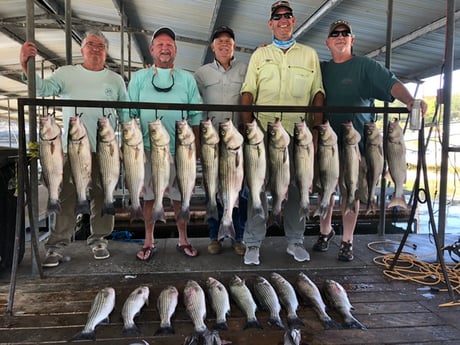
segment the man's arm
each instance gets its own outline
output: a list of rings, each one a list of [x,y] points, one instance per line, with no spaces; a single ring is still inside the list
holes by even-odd
[[[409,91],[402,83],[398,81],[392,86],[391,91],[392,96],[404,103],[407,107],[409,111],[411,111],[415,99],[412,96]],[[422,115],[424,116],[426,112],[427,108],[427,105],[422,99],[421,103],[421,107]]]
[[[241,98],[241,104],[244,105],[253,105],[254,98],[252,94],[249,92],[243,92]],[[244,125],[246,123],[252,122],[253,118],[253,116],[252,112],[242,112],[241,115],[242,124]]]

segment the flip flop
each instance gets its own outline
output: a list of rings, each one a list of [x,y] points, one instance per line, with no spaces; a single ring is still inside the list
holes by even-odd
[[[136,258],[141,261],[149,261],[154,255],[156,251],[156,247],[145,247],[147,248],[143,248],[136,254]],[[139,254],[142,253],[142,258],[139,257]]]
[[[188,250],[188,252],[193,253],[194,248],[190,244],[186,245],[181,245],[177,244],[176,246],[176,250],[184,255],[188,257],[194,257],[198,256],[198,252],[197,250],[195,255],[192,255],[188,254],[186,250]]]

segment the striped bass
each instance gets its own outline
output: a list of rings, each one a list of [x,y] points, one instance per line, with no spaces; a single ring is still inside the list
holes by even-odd
[[[230,281],[229,287],[231,296],[235,302],[244,314],[247,321],[244,329],[251,328],[262,328],[257,318],[255,313],[257,309],[257,306],[251,293],[244,280],[235,274]]]
[[[208,277],[206,281],[206,286],[208,294],[211,300],[211,306],[214,311],[216,315],[216,324],[215,328],[221,330],[227,330],[228,328],[226,318],[230,311],[230,304],[229,295],[226,288],[221,282],[216,279],[212,277]]]
[[[290,329],[285,332],[283,338],[283,344],[281,345],[300,345],[301,343],[301,333],[300,329]]]
[[[281,214],[284,201],[287,200],[288,194],[288,189],[290,182],[290,170],[289,147],[290,139],[289,135],[282,125],[280,120],[277,117],[274,123],[268,123],[267,135],[268,137],[268,157],[269,179],[268,185],[272,198],[272,210],[269,223],[281,225]]]
[[[157,221],[166,222],[163,205],[163,200],[164,194],[169,185],[170,173],[170,164],[171,158],[169,145],[170,141],[170,137],[166,129],[162,124],[161,119],[157,119],[156,121],[148,123],[149,135],[150,139],[151,169],[152,178],[151,182],[155,198],[152,213],[152,225]]]
[[[227,119],[226,121],[219,123],[219,133],[220,139],[219,156],[219,170],[220,196],[223,208],[223,214],[218,233],[218,241],[226,237],[235,238],[235,231],[232,218],[233,208],[237,206],[239,193],[242,187],[244,172],[243,143],[244,139],[230,119]]]
[[[200,135],[201,161],[203,173],[204,186],[207,198],[206,217],[218,220],[219,219],[217,205],[218,181],[219,155],[219,135],[212,123],[211,119],[210,119],[200,121]]]
[[[319,133],[317,154],[318,172],[318,176],[321,199],[319,204],[316,210],[314,216],[320,216],[324,219],[326,217],[331,201],[332,197],[335,193],[339,176],[339,153],[337,143],[337,136],[327,120],[324,124],[315,126]]]
[[[75,215],[91,214],[88,195],[91,183],[92,160],[90,144],[86,129],[81,119],[81,114],[73,116],[69,119],[68,142],[67,149],[72,175],[74,185],[76,189],[77,201],[75,208]]]
[[[133,221],[137,219],[143,220],[143,211],[140,203],[140,199],[144,186],[144,172],[145,157],[142,133],[139,125],[136,119],[132,118],[130,121],[122,123],[122,144],[123,164],[125,172],[125,177],[127,188],[129,192],[131,204],[130,209],[130,220]]]
[[[195,185],[196,175],[196,153],[195,136],[192,129],[185,119],[180,121],[176,121],[175,142],[176,147],[175,152],[176,179],[181,197],[181,207],[178,218],[189,222],[190,214],[190,202]]]
[[[255,215],[265,218],[261,195],[265,189],[267,165],[266,152],[263,132],[258,125],[255,119],[250,123],[245,123],[245,141],[243,149],[244,157],[244,170],[245,180],[250,192],[251,203]]]
[[[47,209],[48,213],[52,213],[59,214],[61,210],[59,195],[62,187],[63,175],[64,158],[62,142],[62,129],[56,122],[55,115],[49,114],[46,116],[40,116],[40,129],[39,133],[40,141],[40,163],[45,184],[48,190],[48,202]]]
[[[376,211],[376,187],[381,176],[384,167],[383,144],[383,138],[374,122],[365,124],[365,155],[367,170],[367,184],[368,188],[367,201],[368,202],[367,207],[366,214],[375,213]]]
[[[176,287],[172,286],[168,286],[162,290],[157,300],[157,306],[160,316],[160,326],[154,335],[161,334],[174,334],[174,330],[171,323],[171,318],[175,311],[178,303],[178,299],[179,293]]]
[[[274,288],[277,293],[282,306],[283,306],[287,313],[288,323],[289,327],[292,328],[296,325],[303,325],[303,323],[298,317],[296,312],[299,305],[297,297],[295,291],[293,287],[284,277],[274,271],[270,276],[270,280]]]
[[[261,308],[265,310],[269,311],[269,317],[268,324],[276,326],[280,329],[284,329],[285,327],[280,317],[281,306],[277,295],[275,290],[271,284],[265,278],[261,276],[257,276],[256,281],[254,285],[254,293],[257,301]]]
[[[202,334],[207,328],[205,323],[206,313],[206,308],[205,295],[203,290],[197,282],[193,280],[188,280],[184,288],[184,303],[187,314],[189,315],[194,325],[195,333]]]
[[[406,150],[403,130],[402,129],[397,118],[388,124],[388,129],[386,153],[386,160],[387,158],[389,172],[395,186],[395,191],[387,208],[396,207],[406,209],[407,207],[404,194],[404,184],[406,181],[407,168],[406,163]]]
[[[367,328],[359,322],[350,312],[354,309],[349,300],[346,291],[341,284],[333,280],[326,280],[324,283],[324,291],[325,297],[331,307],[335,308],[342,317],[343,317],[344,321],[342,326],[348,329],[352,328],[357,329],[361,329],[365,330]]]
[[[356,195],[358,188],[359,166],[360,168],[361,155],[358,146],[362,136],[359,133],[353,126],[352,122],[350,121],[342,124],[342,156],[341,160],[342,168],[342,173],[341,175],[344,195],[341,195],[343,208],[343,215],[346,215],[350,212],[358,213],[356,199],[357,201]]]
[[[100,290],[96,295],[88,315],[87,321],[83,331],[78,334],[71,339],[71,341],[83,339],[92,340],[96,340],[95,330],[96,326],[102,323],[109,324],[109,316],[113,309],[115,305],[115,291],[112,287],[107,287]]]
[[[296,278],[295,285],[300,296],[310,303],[324,326],[325,329],[340,328],[340,325],[335,322],[326,312],[326,306],[323,300],[320,292],[316,284],[304,273],[300,272]]]
[[[131,292],[124,304],[122,310],[122,315],[124,323],[123,334],[140,334],[140,331],[134,322],[134,318],[139,315],[141,310],[144,305],[148,305],[149,293],[149,288],[146,286],[140,286]]]
[[[303,121],[294,125],[294,147],[293,152],[295,173],[297,186],[300,192],[300,220],[305,219],[309,219],[310,207],[310,192],[312,188],[314,173],[314,155],[313,136],[304,119]]]
[[[104,214],[115,215],[115,211],[113,194],[120,177],[120,152],[114,130],[107,117],[104,117],[98,120],[97,137],[97,148],[96,150],[99,167],[101,183],[104,194],[104,205],[101,212],[103,217]]]

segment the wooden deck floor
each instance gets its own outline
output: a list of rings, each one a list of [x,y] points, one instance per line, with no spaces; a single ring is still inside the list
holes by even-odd
[[[92,302],[98,290],[111,285],[116,291],[116,306],[111,315],[111,324],[97,327],[97,344],[127,344],[142,343],[143,339],[149,344],[179,345],[184,343],[185,337],[193,333],[193,324],[186,314],[182,301],[182,292],[187,279],[194,279],[204,287],[204,281],[211,275],[227,285],[232,275],[237,274],[246,279],[250,288],[256,275],[267,277],[275,270],[293,283],[298,272],[304,272],[319,285],[326,279],[334,279],[344,286],[355,309],[353,315],[366,326],[368,330],[325,330],[311,307],[302,301],[297,313],[305,324],[301,329],[303,344],[460,344],[459,306],[439,307],[444,303],[452,301],[447,292],[438,292],[417,283],[389,279],[383,273],[383,268],[372,261],[379,254],[369,249],[367,244],[371,243],[387,252],[395,251],[402,235],[389,235],[384,238],[373,235],[357,235],[355,241],[355,261],[348,263],[338,262],[336,258],[340,237],[336,235],[328,253],[311,252],[311,262],[298,263],[285,253],[286,245],[283,237],[267,237],[261,249],[261,266],[247,266],[233,253],[229,243],[224,242],[224,253],[214,256],[209,255],[206,250],[208,240],[204,238],[191,238],[193,245],[200,250],[200,256],[191,260],[181,255],[175,250],[176,238],[157,239],[158,252],[152,261],[147,263],[136,261],[135,254],[141,243],[110,241],[109,246],[111,257],[107,260],[97,261],[91,258],[90,251],[84,241],[76,241],[69,246],[67,254],[72,255],[72,260],[52,269],[46,269],[44,280],[33,274],[29,247],[19,268],[12,316],[6,314],[9,288],[9,276],[0,277],[0,307],[2,311],[2,321],[0,325],[0,344],[58,344],[66,342],[83,328]],[[281,345],[284,332],[267,325],[268,312],[258,311],[257,316],[263,325],[263,329],[244,329],[245,317],[232,301],[232,310],[228,318],[229,330],[220,332],[221,338],[239,345]],[[142,284],[150,286],[150,304],[143,309],[136,322],[143,333],[139,336],[122,336],[121,308],[130,291]],[[160,291],[169,284],[175,285],[180,293],[180,300],[172,320],[176,333],[172,335],[153,335],[160,325],[156,301]],[[416,249],[407,248],[408,252],[414,253],[428,263],[436,260],[434,248],[427,235],[409,235],[408,243],[416,244]],[[207,326],[212,329],[215,321],[213,312],[208,307]],[[316,236],[306,236],[305,241],[306,247],[311,248]],[[446,243],[453,242],[458,236],[446,236]],[[394,240],[393,244],[380,245],[375,242]],[[281,316],[286,324],[286,314],[283,309]],[[333,318],[340,321],[338,314],[331,312]]]

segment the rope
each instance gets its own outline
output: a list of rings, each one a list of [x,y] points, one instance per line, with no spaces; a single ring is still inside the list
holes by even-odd
[[[372,260],[376,265],[384,267],[383,274],[391,279],[401,281],[408,281],[431,287],[431,291],[447,292],[447,288],[438,288],[437,285],[445,284],[442,268],[439,263],[429,263],[420,259],[418,256],[410,253],[403,253],[399,256],[398,261],[393,270],[389,270],[394,261],[395,253],[388,253],[373,247],[382,244],[399,244],[399,242],[391,241],[376,241],[368,244],[369,249],[380,254]],[[460,273],[459,275],[460,264],[451,264],[446,266],[448,277],[454,291],[460,294]],[[456,306],[460,306],[460,301],[455,301],[442,304],[438,307]],[[404,246],[409,246],[416,250],[416,245],[406,244]]]

